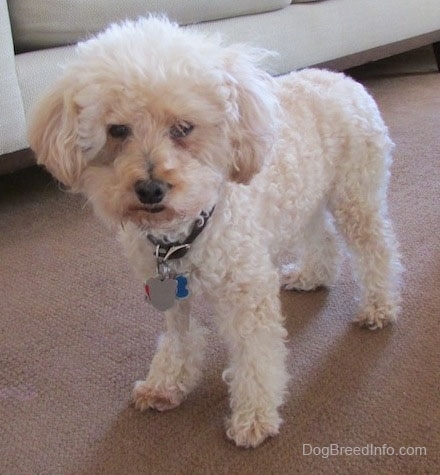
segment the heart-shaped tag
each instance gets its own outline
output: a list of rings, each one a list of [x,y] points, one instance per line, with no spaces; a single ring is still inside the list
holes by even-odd
[[[174,306],[176,296],[177,280],[170,278],[161,279],[156,277],[148,280],[145,285],[145,290],[148,301],[157,309],[164,312]]]

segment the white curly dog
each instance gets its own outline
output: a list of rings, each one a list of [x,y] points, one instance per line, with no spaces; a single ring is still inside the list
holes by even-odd
[[[342,74],[309,69],[274,79],[257,66],[268,52],[242,45],[225,46],[220,38],[203,35],[195,29],[183,29],[163,18],[150,17],[111,26],[99,35],[78,45],[76,58],[65,70],[63,76],[36,107],[28,135],[39,162],[72,190],[84,193],[100,217],[117,229],[126,253],[138,276],[146,282],[147,298],[159,309],[165,310],[167,330],[160,340],[146,380],[135,384],[134,399],[137,409],[155,408],[161,411],[178,406],[199,381],[204,357],[204,330],[190,318],[190,298],[201,294],[212,302],[218,331],[228,346],[230,362],[223,376],[229,387],[231,414],[227,422],[227,436],[239,446],[254,447],[278,432],[281,420],[278,410],[285,396],[288,375],[285,365],[287,336],[280,307],[280,288],[309,290],[334,283],[340,258],[338,235],[343,238],[351,255],[361,294],[357,322],[374,330],[396,319],[399,306],[399,257],[386,202],[392,144],[375,103],[362,86]],[[281,265],[286,252],[296,258],[292,264]]]

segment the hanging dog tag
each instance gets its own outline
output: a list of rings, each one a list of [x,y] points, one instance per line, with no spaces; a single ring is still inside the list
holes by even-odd
[[[188,282],[187,278],[183,275],[172,276],[170,268],[167,261],[173,254],[182,249],[187,249],[190,245],[184,245],[172,246],[164,255],[160,255],[160,245],[157,245],[155,254],[157,267],[157,276],[146,281],[145,286],[146,299],[157,309],[161,311],[166,311],[173,307],[176,300],[185,300],[189,295],[189,291],[187,287]]]
[[[175,277],[176,283],[177,281],[176,298],[179,300],[184,300],[189,297],[188,281],[187,277],[183,275],[178,275]]]
[[[158,310],[165,311],[173,307],[176,297],[177,281],[172,278],[167,278],[161,279],[158,277],[148,279],[145,285],[145,289],[147,300]]]

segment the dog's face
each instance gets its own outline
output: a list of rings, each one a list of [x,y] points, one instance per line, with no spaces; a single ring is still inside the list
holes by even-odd
[[[30,128],[29,138],[38,160],[57,178],[75,191],[83,192],[91,202],[98,214],[111,223],[133,221],[145,229],[168,230],[196,217],[216,203],[222,184],[228,180],[246,184],[259,171],[273,143],[276,102],[273,93],[270,77],[255,66],[257,52],[235,47],[223,47],[218,40],[209,39],[191,31],[183,30],[163,19],[150,18],[111,27],[102,34],[78,46],[77,58],[66,70],[64,76],[36,108]]]

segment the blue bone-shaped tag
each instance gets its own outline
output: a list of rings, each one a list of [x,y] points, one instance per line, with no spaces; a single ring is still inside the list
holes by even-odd
[[[183,275],[177,275],[175,278],[177,282],[176,297],[177,299],[181,300],[186,299],[189,295],[189,291],[187,287],[188,281],[188,279]]]

